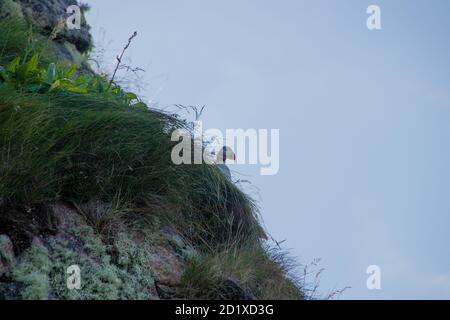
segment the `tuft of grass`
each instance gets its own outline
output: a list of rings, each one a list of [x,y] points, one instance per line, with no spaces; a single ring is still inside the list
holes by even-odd
[[[24,204],[30,207],[36,204],[62,200],[83,203],[95,198],[106,203],[118,200],[144,215],[160,214],[168,223],[173,222],[184,235],[197,243],[212,246],[234,242],[244,244],[257,242],[261,228],[258,223],[256,209],[251,200],[211,165],[174,165],[171,160],[171,150],[174,143],[170,139],[170,132],[180,125],[178,121],[160,113],[138,108],[132,108],[115,100],[92,94],[80,94],[69,92],[60,92],[52,94],[26,94],[16,92],[4,84],[0,89],[0,194],[11,202]],[[171,207],[171,211],[155,210],[154,198]]]
[[[213,252],[192,260],[190,265],[184,274],[178,290],[180,295],[192,299],[213,299],[217,300],[228,299],[282,299],[286,300],[305,299],[300,289],[300,282],[288,276],[291,271],[292,265],[286,254],[276,249],[265,250],[259,246],[257,247],[235,248]]]

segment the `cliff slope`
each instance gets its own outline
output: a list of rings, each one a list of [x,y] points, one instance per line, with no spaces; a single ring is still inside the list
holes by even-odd
[[[173,165],[170,155],[174,144],[170,139],[170,133],[177,128],[189,128],[188,124],[174,116],[146,108],[137,96],[91,71],[87,62],[92,42],[85,19],[80,30],[67,30],[59,24],[69,5],[76,4],[75,0],[0,0],[0,299],[164,299],[187,298],[236,299],[300,299],[304,297],[298,281],[288,275],[290,265],[279,251],[266,247],[260,240],[262,230],[254,202],[211,165]],[[80,269],[81,288],[73,288],[73,271],[74,266]]]

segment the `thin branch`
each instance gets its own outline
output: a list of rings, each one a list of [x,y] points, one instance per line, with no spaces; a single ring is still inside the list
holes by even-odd
[[[175,104],[174,106],[181,110],[184,110],[187,114],[191,114],[191,111],[195,113],[195,121],[199,121],[201,117],[206,106],[206,105],[201,106],[203,107],[193,106],[186,106],[179,104]]]
[[[125,69],[127,72],[131,72],[137,74],[139,72],[146,72],[146,70],[139,67],[133,67],[126,65],[122,65],[118,68],[121,70]]]
[[[114,79],[119,68],[121,64],[123,56],[131,44],[132,40],[137,36],[137,32],[135,31],[132,36],[128,39],[128,41],[126,45],[123,49],[120,55],[116,57],[117,61],[117,65],[116,66],[112,77],[109,83],[108,90],[110,89],[114,81]]]

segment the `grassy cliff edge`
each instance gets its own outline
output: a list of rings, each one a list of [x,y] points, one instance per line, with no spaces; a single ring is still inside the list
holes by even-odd
[[[16,16],[2,19],[0,23],[0,65],[6,74],[0,80],[0,299],[172,299],[176,298],[213,299],[304,299],[301,283],[291,272],[292,263],[278,250],[269,248],[260,241],[261,229],[256,204],[212,165],[173,165],[170,155],[173,145],[169,135],[173,130],[186,127],[187,123],[171,115],[141,107],[118,97],[120,92],[110,92],[101,85],[108,80],[85,72],[86,66],[79,66],[65,85],[55,86],[54,82],[37,84],[38,79],[48,77],[56,67],[63,73],[72,68],[66,60],[59,60],[53,49],[55,39],[36,30]],[[66,285],[67,267],[78,264],[81,271],[81,290],[69,290]],[[13,70],[7,70],[15,58],[17,62]],[[12,1],[0,0],[3,5]]]

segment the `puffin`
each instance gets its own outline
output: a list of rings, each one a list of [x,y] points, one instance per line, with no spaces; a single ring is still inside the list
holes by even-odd
[[[232,149],[228,146],[224,146],[218,153],[216,159],[216,165],[224,176],[228,179],[231,180],[231,174],[230,170],[226,164],[226,159],[235,161],[236,160],[236,156]],[[261,227],[259,231],[259,235],[260,239],[265,240],[269,240],[269,238],[263,228]]]
[[[231,180],[231,174],[230,170],[226,164],[226,159],[235,161],[236,160],[236,156],[232,149],[228,146],[224,146],[218,153],[216,159],[216,165],[225,177]]]

